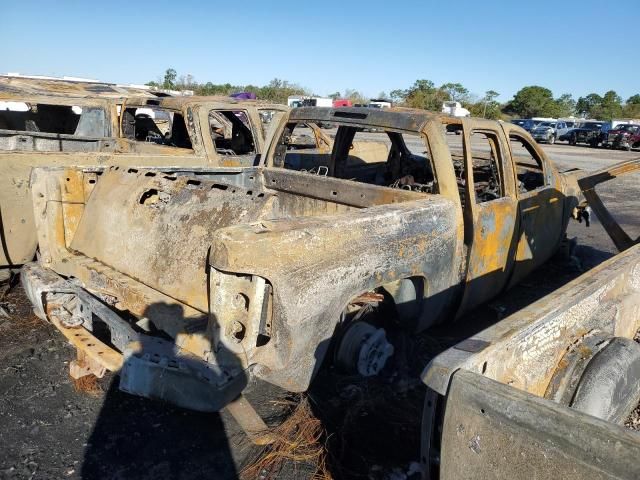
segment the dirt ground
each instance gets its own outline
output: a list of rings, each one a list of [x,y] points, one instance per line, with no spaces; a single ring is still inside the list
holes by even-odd
[[[117,376],[109,375],[94,384],[74,385],[67,373],[74,351],[54,328],[35,318],[19,284],[8,290],[6,284],[0,287],[0,478],[23,479],[234,479],[260,454],[260,450],[250,445],[228,414],[202,414],[131,396],[117,391]],[[416,478],[423,388],[418,380],[419,373],[433,355],[458,339],[427,334],[412,338],[398,334],[395,339],[396,355],[381,376],[367,381],[338,375],[329,367],[323,368],[306,398],[324,433],[319,441],[324,445],[326,470],[335,478]],[[549,262],[517,287],[467,317],[460,335],[465,335],[517,310],[552,291],[614,254],[615,249],[595,218],[590,228],[572,221],[568,236],[578,238],[577,261],[559,257]],[[556,145],[544,147],[561,169],[578,168],[593,170],[625,159],[640,156],[640,152],[626,152]],[[640,177],[615,180],[602,191],[605,199],[614,204],[615,215],[636,235],[640,234],[639,196]],[[280,424],[287,414],[292,397],[268,385],[253,383],[247,394],[270,425]],[[283,469],[270,476],[285,479],[312,478],[317,467],[299,458],[285,463]],[[640,428],[640,409],[626,423],[631,428]],[[253,470],[248,478],[270,478],[269,471],[258,475]]]

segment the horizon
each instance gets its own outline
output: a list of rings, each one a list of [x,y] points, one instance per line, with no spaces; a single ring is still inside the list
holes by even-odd
[[[640,71],[634,59],[634,42],[618,38],[621,31],[634,31],[633,16],[621,16],[590,0],[550,3],[552,12],[542,3],[522,5],[480,5],[467,1],[453,11],[439,3],[406,2],[407,6],[379,14],[387,4],[378,1],[341,4],[329,0],[323,10],[286,1],[274,6],[258,3],[246,5],[241,15],[230,5],[215,5],[186,1],[177,7],[165,0],[153,2],[154,11],[138,6],[136,12],[128,12],[130,4],[116,0],[108,10],[97,15],[92,7],[72,0],[59,6],[30,1],[4,5],[4,27],[0,35],[5,53],[0,60],[0,71],[32,75],[81,77],[122,84],[142,84],[159,79],[167,68],[174,68],[181,75],[191,75],[199,83],[263,86],[276,77],[323,96],[351,89],[373,98],[396,89],[407,89],[418,79],[431,80],[438,86],[448,82],[459,82],[478,98],[488,90],[498,91],[500,103],[508,102],[519,89],[533,84],[550,89],[555,97],[568,93],[576,99],[592,93],[602,94],[612,89],[625,100],[640,91],[634,81]],[[522,27],[523,17],[538,30],[528,34]]]

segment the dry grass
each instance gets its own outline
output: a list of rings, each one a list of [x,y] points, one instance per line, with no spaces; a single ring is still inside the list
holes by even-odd
[[[324,437],[324,431],[321,421],[313,415],[308,398],[304,397],[297,400],[285,401],[291,409],[291,413],[284,422],[270,432],[275,438],[275,442],[261,450],[257,458],[241,470],[241,478],[248,480],[253,479],[269,480],[276,478],[286,462],[302,463],[316,470],[311,478],[315,480],[328,480],[332,478],[327,469],[325,447],[322,441]]]
[[[6,283],[0,287],[0,306],[7,316],[0,314],[1,327],[2,335],[5,341],[22,341],[26,333],[35,330],[45,328],[46,322],[44,322],[33,313],[32,306],[20,287]]]
[[[98,378],[93,375],[87,375],[77,379],[72,379],[72,381],[74,388],[77,392],[84,393],[94,397],[99,397],[103,392],[102,388],[98,382]]]

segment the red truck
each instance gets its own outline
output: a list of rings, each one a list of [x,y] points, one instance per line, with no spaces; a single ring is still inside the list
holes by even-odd
[[[333,101],[333,106],[334,108],[343,107],[349,107],[353,106],[351,100],[347,99],[337,99]]]
[[[640,125],[634,124],[621,124],[609,131],[603,143],[603,146],[608,146],[612,148],[630,150],[633,148],[640,148]]]

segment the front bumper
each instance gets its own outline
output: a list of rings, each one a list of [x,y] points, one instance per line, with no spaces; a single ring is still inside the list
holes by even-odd
[[[536,141],[548,142],[553,136],[553,134],[547,133],[533,133],[532,136]]]
[[[616,149],[626,149],[630,148],[629,137],[626,136],[622,137],[613,137],[610,136],[602,145]]]
[[[83,365],[94,366],[85,373],[103,374],[106,370],[120,373],[120,390],[136,395],[165,401],[181,407],[199,411],[211,412],[220,410],[240,395],[247,383],[247,375],[240,367],[232,372],[188,353],[169,340],[148,334],[86,290],[79,283],[64,278],[36,263],[24,265],[21,274],[22,284],[37,316],[53,324],[78,350],[78,359],[83,359]],[[76,374],[81,371],[75,363]]]

